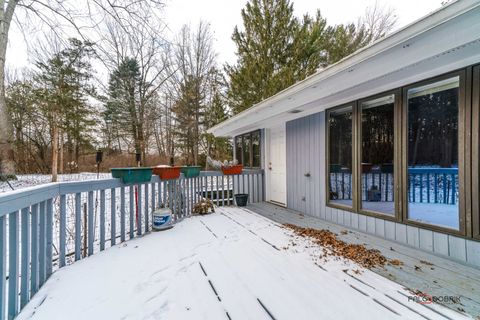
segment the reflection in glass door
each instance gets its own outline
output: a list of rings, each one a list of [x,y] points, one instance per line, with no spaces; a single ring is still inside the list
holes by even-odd
[[[328,143],[329,149],[329,158],[328,168],[329,172],[328,181],[329,186],[328,197],[330,203],[351,207],[353,206],[353,198],[354,194],[353,189],[352,161],[353,154],[352,150],[353,114],[353,106],[346,106],[329,111],[328,123],[329,127]]]
[[[360,103],[361,123],[361,182],[361,208],[373,212],[394,216],[395,212],[394,193],[395,189],[394,178],[394,127],[395,95],[392,94],[378,98],[365,101]]]
[[[459,92],[460,77],[456,76],[429,84],[408,89],[407,93],[408,121],[407,132],[408,156],[408,178],[407,182],[408,218],[410,220],[458,230],[460,226],[459,219]]]

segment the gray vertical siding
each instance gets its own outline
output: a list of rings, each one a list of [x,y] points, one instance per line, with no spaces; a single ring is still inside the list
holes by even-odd
[[[325,111],[288,122],[286,128],[287,206],[292,209],[316,217],[383,238],[391,240],[426,251],[451,258],[453,260],[480,267],[480,242],[451,235],[444,234],[422,228],[346,211],[326,206],[325,191],[326,184],[325,165]],[[305,173],[310,173],[310,177],[305,177]]]
[[[324,197],[325,179],[324,170],[325,164],[324,135],[324,125],[325,113],[321,112],[313,115],[287,122],[286,127],[287,179],[287,203],[288,207],[316,217],[325,217],[325,201]],[[310,173],[310,178],[304,175]]]

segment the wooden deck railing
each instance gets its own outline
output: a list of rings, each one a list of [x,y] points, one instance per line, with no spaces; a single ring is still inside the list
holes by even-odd
[[[220,172],[212,171],[201,172],[199,177],[189,178],[181,177],[175,180],[160,180],[158,176],[153,176],[149,183],[125,185],[118,179],[107,179],[88,181],[52,183],[0,194],[0,320],[13,319],[35,294],[55,270],[116,244],[151,231],[151,214],[155,208],[162,204],[172,209],[175,221],[190,215],[194,204],[205,198],[211,199],[216,205],[232,205],[234,193],[249,193],[249,203],[264,201],[264,170],[245,170],[241,175],[225,176]]]

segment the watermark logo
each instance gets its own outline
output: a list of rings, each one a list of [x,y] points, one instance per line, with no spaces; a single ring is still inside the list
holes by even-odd
[[[408,301],[411,302],[415,302],[421,304],[430,304],[434,303],[447,304],[456,304],[460,303],[461,298],[460,296],[438,295],[432,295],[425,293],[420,292],[413,295],[408,296]]]

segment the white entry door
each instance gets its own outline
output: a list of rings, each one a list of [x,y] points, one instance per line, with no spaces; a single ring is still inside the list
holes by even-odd
[[[281,125],[281,126],[269,129],[267,144],[268,156],[266,166],[268,182],[267,183],[267,193],[268,195],[267,200],[282,205],[286,205],[286,145],[285,124]]]

